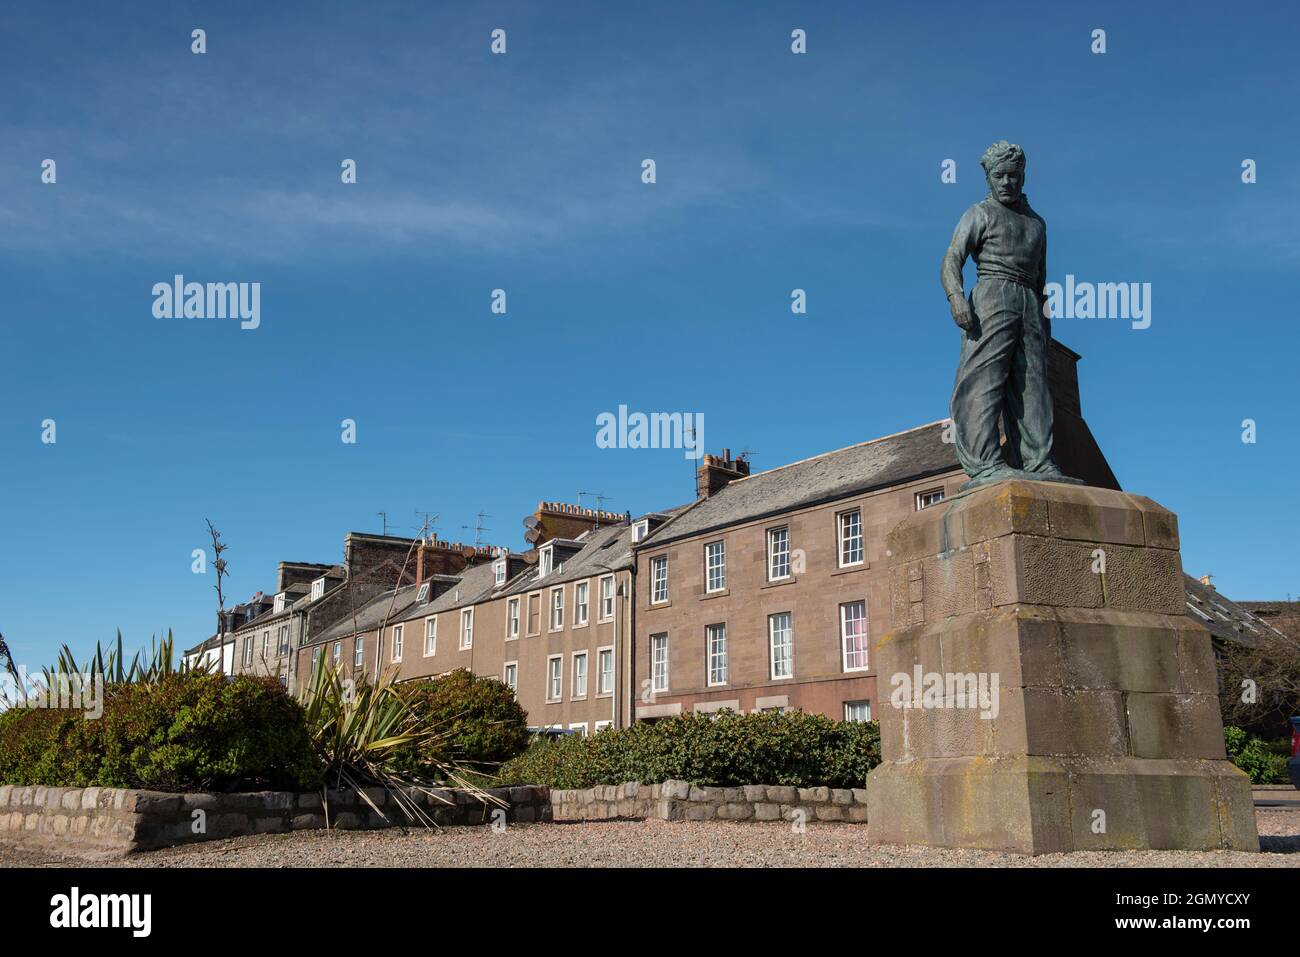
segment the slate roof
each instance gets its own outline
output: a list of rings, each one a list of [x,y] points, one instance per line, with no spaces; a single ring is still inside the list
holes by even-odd
[[[281,619],[287,618],[296,602],[287,602],[281,612],[275,612],[273,606],[269,607],[259,615],[249,621],[239,624],[235,630],[237,632],[247,629],[257,629]]]
[[[182,657],[186,657],[204,652],[234,640],[234,632],[227,632],[225,636],[218,635],[214,634],[197,645],[182,652]]]
[[[494,562],[485,562],[466,567],[458,577],[460,581],[421,608],[421,614],[429,614],[452,610],[472,604],[478,601],[496,588]]]
[[[581,550],[573,554],[546,576],[539,578],[537,565],[528,568],[502,588],[501,595],[514,595],[632,567],[632,524],[620,523],[595,529],[583,541]]]
[[[509,585],[508,581],[498,588],[495,582],[494,562],[483,562],[466,568],[457,576],[438,576],[444,582],[450,577],[456,582],[430,601],[422,604],[411,603],[401,615],[392,617],[392,622],[407,621],[471,605],[490,597],[495,590],[503,594]]]
[[[385,591],[328,628],[308,644],[322,643],[376,629],[381,621],[386,618],[392,622],[401,621],[404,613],[414,602],[418,592],[418,586],[409,585]]]
[[[1264,637],[1282,634],[1269,624],[1246,609],[1228,599],[1211,586],[1204,585],[1198,578],[1184,574],[1187,599],[1188,616],[1204,625],[1216,639],[1232,641],[1251,647],[1257,647]]]
[[[651,533],[637,547],[649,547],[768,516],[959,469],[953,444],[941,441],[946,419],[899,433],[830,452],[731,481],[719,491],[695,504],[672,522]]]

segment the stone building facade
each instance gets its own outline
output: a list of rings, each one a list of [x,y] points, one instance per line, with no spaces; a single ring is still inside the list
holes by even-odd
[[[941,442],[942,422],[913,431],[750,476],[741,476],[709,495],[646,540],[636,551],[636,677],[642,692],[636,711],[638,719],[653,719],[687,711],[800,709],[842,719],[868,719],[878,697],[870,647],[890,627],[884,536],[904,515],[952,496],[965,478],[949,464]],[[914,455],[909,471],[883,471],[905,450],[911,452],[933,445],[931,457]],[[819,478],[837,482],[840,475],[854,475],[852,486],[819,492]]]
[[[309,674],[299,669],[299,650],[312,640],[350,618],[377,597],[399,586],[457,573],[471,563],[488,559],[491,549],[441,541],[436,538],[425,540],[351,532],[344,539],[344,562],[340,565],[283,561],[278,567],[275,594],[259,593],[245,606],[249,611],[229,629],[233,645],[231,673],[276,676],[294,693],[301,691]]]

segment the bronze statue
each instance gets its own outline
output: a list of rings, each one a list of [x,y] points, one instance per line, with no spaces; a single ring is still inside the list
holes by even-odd
[[[965,488],[1013,477],[1073,482],[1058,469],[1052,454],[1053,408],[1048,382],[1048,356],[1051,337],[1050,319],[1045,307],[1046,263],[1046,223],[1029,205],[1022,191],[1026,158],[1021,148],[1004,140],[990,146],[981,159],[990,191],[987,197],[969,208],[959,221],[940,269],[953,320],[962,331],[961,351],[951,403],[955,445],[959,461],[970,478]],[[968,301],[963,290],[963,266],[969,256],[975,259],[978,278]],[[1018,451],[1022,468],[1015,469],[1005,460],[999,441],[999,421],[1005,430],[1008,445]]]

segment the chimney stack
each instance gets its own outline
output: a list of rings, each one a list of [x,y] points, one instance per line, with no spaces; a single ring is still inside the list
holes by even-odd
[[[750,475],[750,463],[743,458],[731,459],[731,449],[725,447],[721,457],[709,454],[705,454],[697,471],[697,481],[696,494],[699,499],[707,498],[719,491],[733,480]]]
[[[528,531],[524,538],[532,547],[554,538],[575,538],[579,535],[597,528],[624,523],[623,514],[596,508],[581,506],[570,503],[539,501],[537,511],[524,519],[524,525]]]

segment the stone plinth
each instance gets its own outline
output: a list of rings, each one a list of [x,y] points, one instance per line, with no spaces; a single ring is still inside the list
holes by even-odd
[[[987,486],[918,512],[900,523],[888,538],[894,628],[875,645],[883,762],[867,777],[871,840],[1039,853],[1105,849],[1259,849],[1248,777],[1226,760],[1210,635],[1186,615],[1176,516],[1149,499],[1112,490],[1041,482],[1012,481]]]

